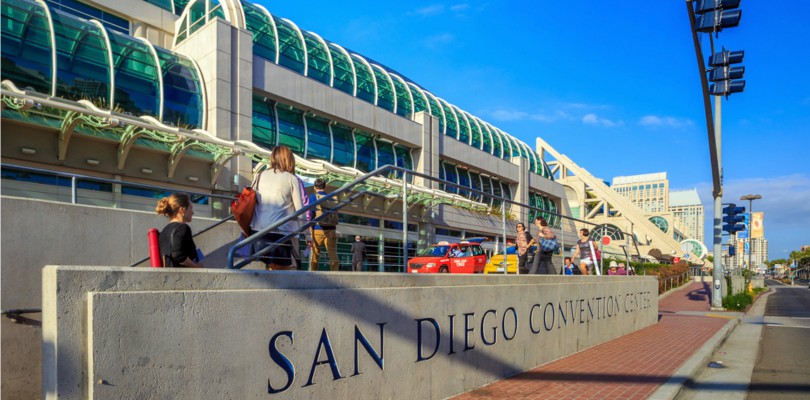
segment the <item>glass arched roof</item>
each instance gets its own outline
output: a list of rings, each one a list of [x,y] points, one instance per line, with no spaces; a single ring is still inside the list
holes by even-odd
[[[347,93],[406,118],[411,118],[415,112],[425,111],[438,118],[440,132],[481,150],[505,159],[516,157],[527,159],[532,171],[549,179],[553,179],[547,166],[528,145],[482,121],[476,124],[475,117],[453,105],[433,95],[384,66],[371,62],[361,55],[349,52],[338,45],[324,40],[314,33],[302,31],[291,21],[273,15],[262,6],[245,1],[221,0],[237,8],[242,6],[245,28],[253,33],[254,54]],[[181,16],[187,20],[176,36],[181,41],[183,32],[192,33],[195,26],[216,17],[221,17],[229,21],[229,15],[216,0],[190,0]]]
[[[324,40],[314,33],[301,31],[293,22],[273,15],[260,5],[241,0],[221,0],[227,3],[231,11],[225,10],[218,0],[147,0],[153,4],[171,11],[181,16],[175,38],[178,43],[209,21],[218,17],[253,32],[255,54],[348,93],[407,118],[411,118],[415,112],[426,111],[439,119],[440,131],[472,146],[502,158],[521,157],[527,159],[532,171],[552,180],[549,167],[528,146],[507,134],[490,126],[451,104],[425,92],[416,85],[382,66],[372,64],[362,56],[349,53],[340,46]],[[94,95],[96,103],[112,103],[117,92],[109,87],[109,96]],[[46,78],[33,79],[29,79],[31,88],[42,90]],[[116,75],[108,73],[112,86]],[[103,88],[103,80],[96,90]]]
[[[2,79],[9,79],[17,86],[47,95],[74,100],[88,100],[97,107],[115,113],[154,117],[165,123],[192,129],[205,127],[205,99],[200,73],[196,65],[185,56],[153,45],[147,41],[119,33],[103,27],[98,21],[89,21],[48,8],[47,3],[24,0],[2,0]]]

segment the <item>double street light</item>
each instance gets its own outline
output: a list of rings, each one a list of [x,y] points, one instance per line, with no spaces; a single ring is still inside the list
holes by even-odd
[[[746,283],[750,283],[752,275],[752,258],[753,248],[751,238],[752,240],[752,227],[753,213],[752,204],[753,200],[757,200],[762,198],[762,196],[758,194],[746,194],[748,195],[740,196],[740,200],[749,200],[748,215],[748,233],[747,237],[748,245],[748,275],[746,279]]]

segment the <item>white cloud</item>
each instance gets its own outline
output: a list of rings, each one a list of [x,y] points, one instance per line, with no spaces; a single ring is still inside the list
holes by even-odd
[[[518,110],[512,110],[500,109],[489,113],[493,120],[502,121],[507,121],[530,120],[551,123],[560,120],[569,120],[573,119],[569,114],[561,110],[557,110],[550,112],[544,112],[530,113]]]
[[[623,125],[623,121],[614,121],[606,118],[602,118],[593,113],[590,113],[583,116],[582,121],[585,124],[598,126],[609,127],[614,127],[618,126]]]
[[[427,16],[431,16],[440,14],[444,12],[444,5],[439,4],[435,4],[421,8],[408,13],[412,15]]]
[[[459,12],[464,11],[470,8],[469,4],[465,3],[459,3],[461,4],[456,4],[450,7],[450,10],[455,12]]]
[[[693,122],[688,119],[679,119],[679,118],[663,116],[648,115],[643,117],[638,121],[639,125],[653,128],[664,127],[668,127],[679,128],[687,126],[692,126]]]

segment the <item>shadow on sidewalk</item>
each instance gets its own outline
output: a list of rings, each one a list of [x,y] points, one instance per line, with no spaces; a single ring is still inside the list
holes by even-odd
[[[706,302],[710,303],[711,292],[709,283],[703,282],[703,288],[693,290],[687,293],[687,298],[691,301],[697,301]]]

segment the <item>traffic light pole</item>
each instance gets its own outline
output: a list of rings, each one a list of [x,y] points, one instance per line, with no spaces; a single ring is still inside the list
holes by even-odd
[[[714,257],[711,296],[711,309],[722,310],[722,298],[721,283],[724,278],[722,260],[722,185],[720,151],[720,104],[719,97],[715,97],[716,118],[712,119],[712,113],[707,74],[703,58],[703,53],[696,28],[696,22],[695,11],[693,7],[693,0],[686,0],[686,5],[688,12],[695,50],[699,69],[704,102],[704,110],[706,118],[712,174],[714,203],[713,250]]]
[[[714,236],[713,241],[714,265],[712,277],[711,306],[712,310],[722,310],[722,285],[721,283],[724,278],[724,270],[722,252],[722,216],[723,212],[722,199],[722,194],[721,145],[721,120],[721,111],[722,97],[718,96],[714,96],[715,115],[714,118],[714,132],[716,148],[715,149],[718,168],[720,172],[721,185],[718,191],[714,191]]]

